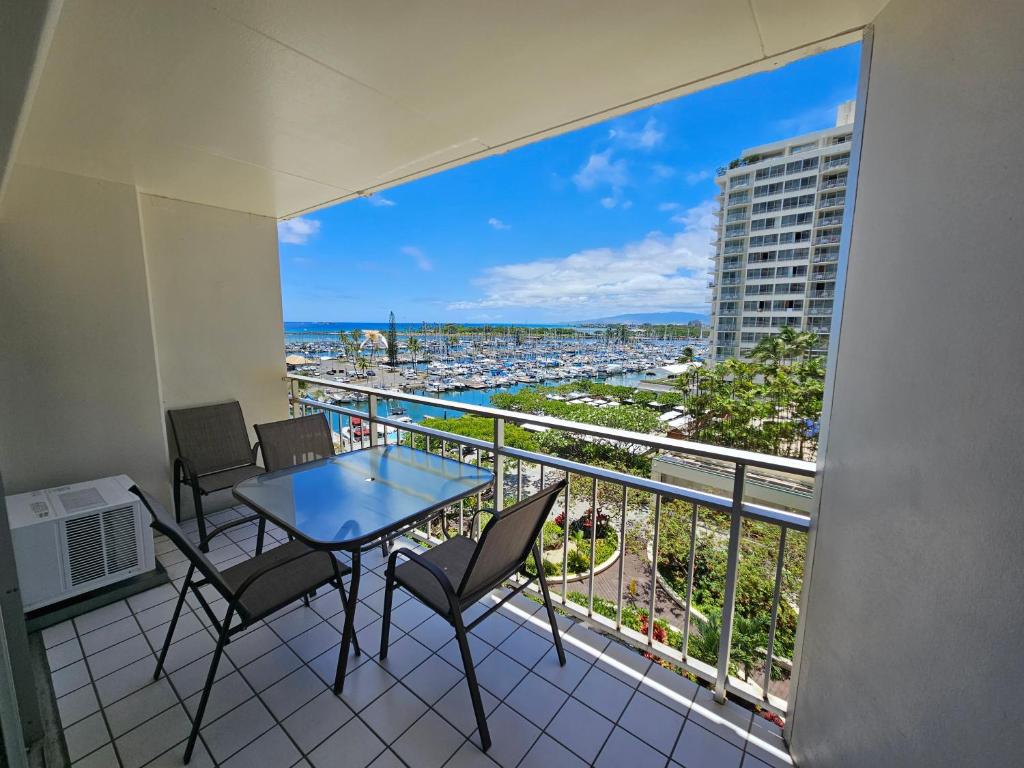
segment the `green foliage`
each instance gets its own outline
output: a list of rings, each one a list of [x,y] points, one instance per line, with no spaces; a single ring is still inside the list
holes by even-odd
[[[627,602],[622,605],[622,625],[641,633],[646,633],[648,628],[649,613],[646,609],[637,607]],[[656,618],[654,635],[657,641],[675,648],[681,648],[682,640],[682,633],[671,627],[664,619]],[[615,602],[595,596],[593,603],[594,612],[600,615],[614,620],[616,616],[616,607]],[[567,596],[569,600],[581,605],[587,605],[589,595],[576,591],[571,591]]]
[[[780,333],[764,338],[751,352],[752,361],[727,360],[712,368],[700,368],[691,376],[676,383],[685,393],[682,405],[691,418],[689,438],[702,442],[778,455],[788,455],[802,458],[816,449],[817,437],[812,427],[821,417],[825,367],[823,358],[810,356],[818,338],[810,332],[798,332],[786,326]]]
[[[483,416],[464,415],[454,419],[427,418],[422,421],[423,426],[434,429],[489,442],[493,442],[494,436],[494,420]],[[507,446],[532,451],[538,451],[539,447],[536,433],[530,432],[515,424],[505,424],[505,441]],[[425,447],[425,440],[424,436],[416,435],[416,447]],[[432,447],[438,441],[432,440]]]
[[[545,550],[557,549],[562,545],[564,537],[564,528],[553,521],[548,521],[544,524],[542,533]]]
[[[387,351],[388,364],[396,367],[398,359],[398,337],[394,312],[389,313],[388,329],[386,333]]]

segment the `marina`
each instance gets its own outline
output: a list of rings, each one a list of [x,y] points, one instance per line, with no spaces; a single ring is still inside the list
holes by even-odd
[[[290,371],[341,383],[357,383],[427,396],[444,396],[444,400],[487,406],[496,393],[515,393],[524,388],[590,381],[632,387],[670,377],[684,358],[699,364],[709,350],[706,338],[652,338],[639,329],[627,329],[626,338],[613,340],[601,329],[573,329],[572,335],[563,335],[507,333],[450,336],[440,333],[414,333],[406,329],[399,333],[396,366],[387,365],[387,352],[370,345],[359,348],[360,331],[356,328],[354,336],[346,332],[286,332],[286,359]],[[404,417],[418,423],[424,419],[457,417],[445,408],[387,400],[379,404],[383,416]],[[329,387],[315,394],[325,402],[366,410],[366,395]],[[339,433],[350,428],[339,424],[333,425]]]

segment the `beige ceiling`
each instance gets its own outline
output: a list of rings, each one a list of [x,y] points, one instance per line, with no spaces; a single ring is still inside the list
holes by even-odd
[[[17,161],[136,185],[145,192],[282,218],[430,172],[851,41],[887,0],[373,0],[65,0],[17,155]]]

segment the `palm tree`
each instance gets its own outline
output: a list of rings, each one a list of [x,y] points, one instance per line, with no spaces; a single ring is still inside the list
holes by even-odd
[[[371,365],[370,361],[364,356],[359,356],[356,363],[357,367],[360,371],[365,373],[370,367]]]
[[[695,353],[692,346],[686,346],[682,351],[677,361],[682,364],[687,364],[694,361],[695,357]]]
[[[420,343],[417,337],[411,335],[407,343],[408,349],[412,358],[414,365],[417,361],[417,355],[420,349]]]

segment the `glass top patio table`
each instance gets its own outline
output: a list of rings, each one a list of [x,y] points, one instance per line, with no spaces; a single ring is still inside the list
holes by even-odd
[[[489,470],[405,446],[379,445],[253,477],[236,485],[233,492],[235,497],[310,546],[323,549],[354,550],[429,517],[435,512],[490,485],[495,475]]]

